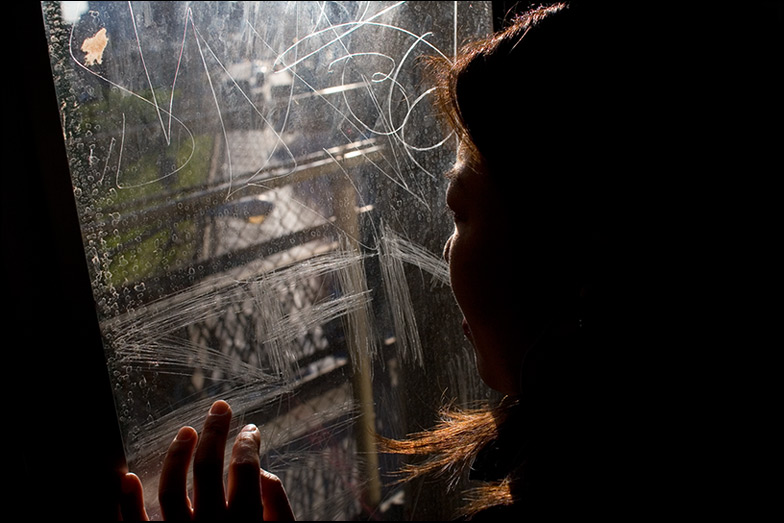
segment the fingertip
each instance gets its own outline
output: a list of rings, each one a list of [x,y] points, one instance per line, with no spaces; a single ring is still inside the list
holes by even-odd
[[[124,495],[130,495],[134,494],[142,489],[141,481],[136,474],[130,472],[121,477],[121,490]]]
[[[291,521],[295,520],[294,514],[283,485],[280,479],[275,475],[263,469],[260,469],[260,478],[263,507],[263,514],[264,520],[273,521]]]
[[[232,463],[237,464],[246,462],[254,464],[254,468],[258,468],[259,462],[259,452],[261,441],[260,433],[257,427],[252,424],[248,424],[236,436],[232,453]]]
[[[128,521],[144,521],[148,520],[147,514],[144,505],[143,487],[140,479],[134,473],[126,473],[120,480],[121,495],[120,500],[120,507],[123,520]]]
[[[238,437],[250,437],[260,445],[261,440],[260,432],[256,425],[252,424],[248,424],[238,433]]]
[[[195,439],[198,435],[197,431],[193,428],[189,426],[185,426],[180,429],[176,435],[174,441],[183,443],[191,441]]]
[[[279,478],[274,474],[262,468],[261,467],[260,471],[263,483],[266,483],[271,485],[274,484],[276,486],[281,483]]]
[[[209,414],[219,416],[224,415],[231,412],[231,409],[228,403],[223,400],[216,400],[212,405],[210,409]]]

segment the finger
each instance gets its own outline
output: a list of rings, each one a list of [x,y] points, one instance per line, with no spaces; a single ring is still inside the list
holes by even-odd
[[[295,519],[286,493],[282,483],[278,477],[262,469],[260,471],[263,509],[263,517],[265,521],[294,521]]]
[[[217,401],[213,405],[207,417],[196,451],[194,462],[194,514],[196,519],[202,519],[212,521],[224,519],[226,511],[226,503],[223,480],[223,468],[224,456],[231,417],[231,409],[225,401]]]
[[[191,504],[187,494],[187,475],[191,460],[198,438],[196,431],[190,427],[182,427],[170,446],[165,458],[159,485],[159,501],[164,519],[178,521],[190,521],[192,517]]]
[[[121,478],[121,489],[120,504],[122,517],[124,521],[148,521],[149,519],[144,506],[143,489],[141,482],[137,476],[132,473],[128,473]]]
[[[255,425],[247,425],[237,436],[232,451],[232,455],[229,469],[228,488],[228,507],[230,519],[237,521],[262,521],[262,505],[260,475],[259,452],[261,440],[259,431]]]

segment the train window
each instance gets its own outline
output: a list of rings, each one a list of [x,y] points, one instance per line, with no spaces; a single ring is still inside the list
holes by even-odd
[[[463,338],[441,251],[452,225],[445,209],[445,172],[454,161],[455,140],[438,121],[430,104],[432,87],[421,58],[436,55],[452,56],[462,42],[492,30],[489,2],[43,2],[53,75],[83,240],[119,423],[130,468],[142,477],[150,508],[157,508],[156,484],[165,451],[179,426],[198,422],[215,399],[227,399],[235,412],[235,424],[256,423],[263,433],[262,464],[285,481],[297,516],[303,519],[448,518],[451,500],[446,489],[396,484],[397,459],[375,453],[373,432],[394,438],[428,427],[445,398],[462,405],[491,395],[475,376],[473,354]]]

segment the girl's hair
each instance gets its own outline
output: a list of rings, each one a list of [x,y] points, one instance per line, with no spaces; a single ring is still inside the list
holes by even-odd
[[[634,23],[619,18],[626,13],[611,13],[591,2],[579,4],[556,3],[530,10],[514,19],[507,28],[486,38],[466,45],[454,60],[438,57],[429,62],[437,87],[435,95],[437,105],[449,125],[509,196],[514,198],[520,208],[530,209],[532,214],[543,212],[555,219],[567,210],[566,221],[584,211],[584,203],[590,201],[602,204],[619,176],[628,175],[638,145],[633,141],[640,137],[629,130],[638,124],[633,107],[640,105],[636,98],[637,71],[643,62],[629,48],[635,47],[618,35]]]
[[[487,146],[490,137],[502,133],[510,133],[506,126],[519,124],[509,116],[522,112],[521,104],[527,103],[523,97],[512,93],[521,90],[525,65],[520,63],[519,53],[513,52],[532,29],[548,17],[563,10],[566,4],[559,3],[550,6],[533,9],[517,17],[507,28],[484,39],[467,44],[453,61],[441,56],[433,58],[430,62],[432,74],[438,86],[435,94],[437,106],[450,128],[456,132],[459,138],[477,154],[487,159],[492,156],[483,146]],[[491,116],[496,122],[481,121],[481,115]],[[505,110],[501,112],[497,110],[503,105]],[[485,111],[493,105],[491,113]]]
[[[572,208],[565,220],[573,220],[583,208],[570,201],[564,187],[572,187],[575,197],[585,196],[579,179],[562,180],[559,159],[552,154],[565,146],[583,162],[594,151],[581,148],[581,133],[586,132],[585,120],[594,107],[587,100],[603,105],[596,89],[572,83],[578,78],[590,83],[587,70],[600,75],[603,69],[598,59],[583,63],[597,49],[582,41],[590,32],[590,22],[566,15],[572,9],[560,3],[531,10],[516,19],[507,29],[466,46],[455,60],[435,59],[428,63],[437,81],[437,105],[448,123],[500,184],[525,183],[546,206],[554,202],[546,196],[549,186],[558,188],[559,209]],[[497,406],[471,410],[445,409],[435,429],[417,433],[402,442],[380,438],[381,451],[425,458],[401,470],[406,480],[429,474],[446,475],[453,486],[464,477],[478,458],[496,468],[493,477],[469,493],[464,515],[470,516],[493,507],[520,510],[520,504],[558,492],[566,493],[561,477],[556,490],[544,485],[557,470],[591,469],[591,464],[576,464],[581,460],[590,459],[590,452],[583,452],[588,439],[576,444],[569,438],[584,421],[586,390],[577,391],[585,377],[588,338],[583,330],[580,338],[550,340],[525,358],[543,360],[535,388],[516,398],[506,398]],[[509,167],[524,163],[532,169],[547,165],[548,181],[539,184],[529,176],[524,181],[508,175]]]
[[[424,458],[417,463],[404,465],[400,471],[401,481],[407,481],[426,476],[443,477],[447,483],[449,489],[455,488],[461,480],[465,479],[476,458],[490,445],[498,439],[500,428],[517,406],[516,400],[507,398],[494,408],[487,407],[469,410],[450,408],[442,409],[440,421],[433,429],[412,434],[408,439],[400,441],[378,437],[380,449],[384,452]],[[512,478],[507,477],[493,482],[488,482],[467,493],[467,502],[461,509],[461,514],[471,516],[490,507],[512,505],[515,501],[512,491]]]

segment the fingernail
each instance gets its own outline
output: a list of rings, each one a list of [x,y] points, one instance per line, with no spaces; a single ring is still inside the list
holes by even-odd
[[[257,426],[253,424],[248,424],[240,431],[243,432],[254,432],[258,430]]]
[[[194,430],[189,427],[182,427],[178,432],[175,438],[175,441],[188,441],[193,438]]]
[[[229,412],[230,406],[224,401],[220,400],[218,401],[214,402],[209,412],[210,415],[223,415]]]

